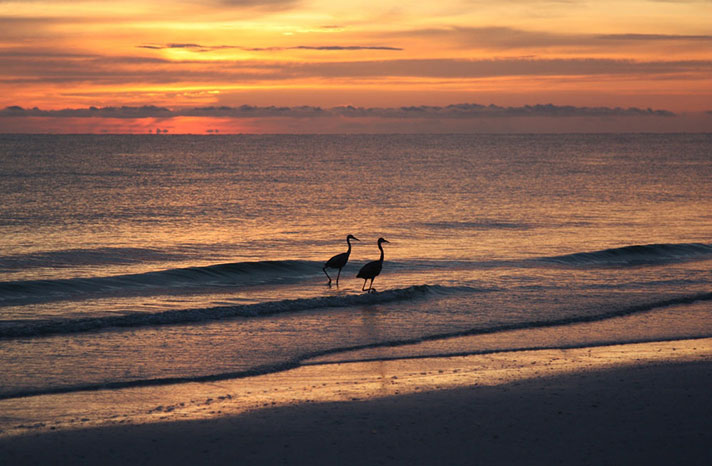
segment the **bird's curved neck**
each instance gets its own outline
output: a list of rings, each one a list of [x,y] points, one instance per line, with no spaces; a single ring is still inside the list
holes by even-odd
[[[384,261],[384,251],[381,243],[378,243],[378,246],[380,250],[380,257],[379,261],[382,262]]]
[[[350,254],[352,245],[351,246],[350,240],[351,239],[347,237],[346,241],[347,239],[348,248],[346,253],[348,254],[346,255]]]

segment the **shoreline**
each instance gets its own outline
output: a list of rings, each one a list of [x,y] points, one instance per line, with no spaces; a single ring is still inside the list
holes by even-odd
[[[7,464],[30,464],[42,461],[64,464],[184,463],[209,460],[221,464],[242,460],[249,464],[304,464],[294,451],[316,455],[316,464],[333,463],[438,464],[436,452],[451,458],[442,464],[467,464],[474,447],[493,464],[545,464],[544,458],[517,456],[527,451],[542,453],[554,447],[562,449],[558,457],[579,464],[586,461],[578,453],[588,452],[593,464],[614,460],[613,452],[593,450],[606,442],[619,444],[630,461],[645,457],[648,462],[665,458],[678,464],[702,464],[712,457],[712,399],[707,392],[712,383],[712,338],[578,348],[519,351],[466,356],[307,365],[279,373],[225,381],[41,396],[0,401],[4,425],[0,440],[0,461]],[[634,437],[654,455],[626,449],[618,438]],[[686,457],[669,457],[684,446]],[[32,421],[11,427],[12,418]],[[290,447],[258,441],[271,438]],[[553,439],[568,437],[568,445]],[[330,438],[330,445],[320,445],[323,438]],[[510,446],[502,450],[492,448],[498,444]],[[428,439],[429,429],[438,434]]]

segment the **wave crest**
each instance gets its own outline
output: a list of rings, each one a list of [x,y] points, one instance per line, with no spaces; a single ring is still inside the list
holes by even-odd
[[[21,270],[35,268],[66,268],[76,266],[118,264],[136,264],[148,261],[167,261],[185,259],[184,255],[179,253],[170,253],[156,249],[127,247],[101,247],[97,248],[83,248],[53,251],[44,251],[0,257],[0,270]]]
[[[360,294],[274,301],[252,304],[193,309],[169,310],[151,313],[135,313],[124,315],[87,318],[15,322],[6,326],[0,326],[0,338],[30,337],[55,334],[68,334],[95,331],[113,327],[133,327],[201,322],[221,320],[237,317],[256,317],[282,313],[295,312],[333,307],[347,307],[363,305],[370,305],[411,300],[429,295],[446,294],[451,290],[439,285],[419,285],[368,294]]]
[[[579,267],[584,266],[625,266],[648,265],[700,260],[712,259],[712,245],[700,243],[682,243],[680,244],[659,244],[637,245],[614,248],[591,252],[584,252],[538,259],[539,261]]]
[[[289,282],[320,273],[321,266],[319,262],[294,260],[265,261],[230,263],[174,269],[134,274],[97,277],[81,277],[65,279],[36,280],[0,282],[0,306],[70,299],[76,296],[120,292],[129,294],[151,289],[165,289],[238,286]]]

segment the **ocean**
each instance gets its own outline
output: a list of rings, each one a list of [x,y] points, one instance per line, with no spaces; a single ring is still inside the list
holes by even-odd
[[[712,134],[413,135],[0,135],[0,400],[40,394],[236,378],[283,370],[321,358],[344,360],[493,352],[511,349],[550,348],[712,337]],[[322,267],[331,256],[346,251],[346,235],[358,237],[338,286],[328,286]],[[377,238],[385,237],[383,270],[374,282],[375,293],[364,293],[357,273],[362,265],[379,257]]]

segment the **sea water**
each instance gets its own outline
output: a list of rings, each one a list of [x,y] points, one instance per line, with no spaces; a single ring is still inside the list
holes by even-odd
[[[712,337],[712,134],[568,135],[120,135],[0,135],[0,399],[44,393],[240,377],[294,367],[312,358],[353,354],[353,350],[378,350],[379,357],[458,353],[458,337],[485,334],[476,351]],[[364,293],[356,272],[367,262],[378,259],[377,238],[386,238],[383,272],[374,280],[375,293]],[[346,235],[359,237],[337,285],[328,286],[322,267],[331,256],[346,251]],[[639,316],[634,326],[624,319]],[[552,329],[543,340],[541,329]]]

